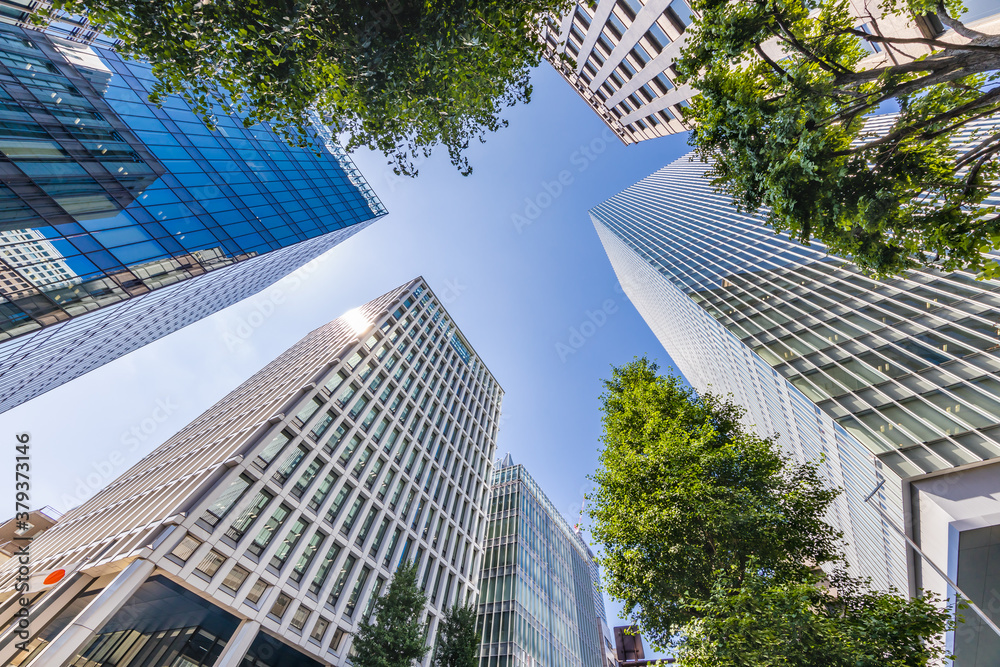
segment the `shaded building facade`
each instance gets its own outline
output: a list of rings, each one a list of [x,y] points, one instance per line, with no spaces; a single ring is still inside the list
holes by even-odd
[[[885,281],[870,280],[847,261],[827,254],[820,243],[804,246],[774,233],[758,218],[737,212],[726,197],[715,192],[705,174],[707,166],[684,157],[591,210],[591,217],[623,288],[688,381],[699,391],[730,395],[748,410],[747,420],[763,435],[777,434],[782,448],[797,459],[817,461],[829,484],[844,489],[827,518],[845,534],[845,555],[856,571],[881,588],[912,593],[926,588],[954,600],[956,579],[974,581],[981,595],[988,580],[1000,590],[999,571],[972,557],[961,559],[963,545],[978,548],[1000,516],[1000,281],[976,281],[972,275],[924,269]],[[976,660],[961,643],[972,635],[961,630],[950,637],[962,666],[991,664],[996,652]],[[966,532],[986,528],[970,540]],[[917,546],[908,548],[903,533]]]
[[[606,624],[594,557],[580,535],[573,530],[523,467],[513,463],[509,453],[494,471],[487,514],[488,523],[484,544],[486,551],[480,587],[478,630],[481,637],[480,667],[601,667],[606,664],[602,626]]]
[[[424,618],[431,642],[443,609],[477,599],[486,520],[483,505],[489,485],[503,391],[424,281],[418,278],[315,330],[78,508],[73,509],[31,543],[31,599],[33,614],[27,650],[18,650],[13,632],[19,604],[16,563],[0,569],[0,660],[3,664],[138,667],[305,667],[348,664],[353,634],[401,563],[417,562],[418,582],[429,598]]]
[[[168,98],[160,109],[146,98],[155,81],[147,64],[122,60],[115,52],[0,23],[0,235],[0,412],[260,290],[349,237],[385,213],[385,209],[341,150],[320,138],[315,149],[291,147],[267,127],[245,128],[238,117],[220,116],[213,132],[179,98]]]

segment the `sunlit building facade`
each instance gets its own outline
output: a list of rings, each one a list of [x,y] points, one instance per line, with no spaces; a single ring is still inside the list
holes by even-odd
[[[799,460],[817,461],[829,483],[844,490],[828,518],[845,533],[845,552],[856,573],[867,576],[880,588],[914,592],[922,587],[953,597],[954,589],[933,569],[985,585],[985,563],[959,567],[960,538],[970,531],[1000,524],[1000,281],[976,281],[972,275],[922,270],[879,283],[862,275],[851,263],[826,254],[821,243],[806,247],[768,229],[759,218],[737,212],[725,196],[714,192],[704,173],[708,167],[686,156],[591,210],[591,217],[623,288],[683,374],[696,390],[730,395],[748,410],[747,420],[763,435],[777,434],[782,448]],[[959,666],[994,664],[971,660],[958,644]],[[923,555],[907,549],[900,530],[920,545]],[[1000,588],[1000,570],[991,569],[994,584]],[[949,640],[961,642],[961,631]]]
[[[401,563],[416,562],[419,584],[429,599],[423,617],[431,643],[443,611],[454,604],[472,604],[478,598],[485,511],[503,391],[430,289],[420,277],[315,330],[82,505],[74,509],[31,542],[30,637],[17,639],[17,562],[0,567],[0,665],[92,667],[309,667],[349,664],[354,633]],[[62,571],[63,579],[53,583],[49,577]]]
[[[178,98],[167,99],[161,109],[146,100],[155,81],[147,64],[122,60],[116,53],[0,23],[0,212],[0,412],[261,290],[360,230],[385,213],[385,209],[338,146],[320,137],[317,149],[291,147],[267,127],[244,128],[240,119],[222,115],[214,132]]]
[[[687,130],[681,111],[697,92],[688,85],[679,84],[674,63],[680,57],[692,19],[692,12],[687,0],[600,0],[594,3],[581,2],[559,19],[548,22],[541,31],[546,44],[546,59],[626,145]],[[946,30],[935,18],[926,17],[910,20],[893,15],[883,17],[867,0],[852,0],[848,6],[858,18],[858,27],[870,34],[920,39],[938,36]],[[929,47],[912,43],[894,46],[890,53],[876,42],[865,42],[870,54],[859,66],[868,68],[929,54]],[[965,0],[966,11],[962,18],[972,26],[994,32],[1000,25],[1000,17],[994,0]]]
[[[606,663],[602,626],[606,625],[597,569],[593,555],[580,535],[573,530],[523,467],[513,463],[509,453],[494,472],[488,508],[488,526],[485,536],[486,553],[480,586],[478,630],[482,638],[480,653],[480,667],[601,667]]]

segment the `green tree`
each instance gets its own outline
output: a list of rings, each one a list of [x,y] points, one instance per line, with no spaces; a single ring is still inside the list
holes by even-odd
[[[923,265],[1000,275],[997,263],[982,253],[1000,247],[1000,221],[993,207],[981,206],[994,187],[989,183],[1000,175],[996,154],[1000,149],[1000,126],[976,133],[969,124],[1000,111],[1000,36],[970,29],[955,18],[961,12],[960,0],[890,0],[880,3],[887,12],[905,17],[932,14],[954,30],[940,37],[895,38],[869,34],[858,25],[845,0],[691,0],[698,12],[678,66],[682,78],[700,91],[684,116],[695,125],[690,140],[710,166],[716,186],[731,196],[740,210],[763,211],[771,228],[806,243],[815,238],[870,273],[882,277]],[[932,55],[871,66],[871,44],[895,55],[900,49],[930,47]],[[870,115],[894,101],[900,114],[882,128],[870,123]],[[952,142],[957,139],[967,147],[957,151]]]
[[[476,667],[479,663],[478,653],[480,642],[476,629],[477,617],[477,610],[475,606],[455,606],[446,611],[439,624],[433,662],[436,667]]]
[[[946,654],[939,636],[950,626],[948,610],[930,598],[906,599],[897,595],[872,591],[859,581],[840,573],[826,587],[814,581],[779,581],[755,572],[737,584],[721,580],[709,599],[696,605],[702,617],[683,628],[678,653],[678,667],[916,667],[935,663]]]
[[[743,425],[745,411],[731,401],[709,394],[698,395],[678,378],[659,375],[657,366],[643,357],[614,370],[602,396],[603,448],[589,508],[595,541],[602,543],[606,590],[623,604],[654,646],[679,645],[682,664],[692,667],[737,665],[832,666],[921,665],[940,651],[929,639],[944,629],[946,614],[929,600],[906,600],[895,595],[869,592],[866,585],[837,570],[845,565],[836,543],[843,537],[823,520],[838,492],[823,485],[815,464],[795,464],[781,453],[774,437],[762,438]],[[819,566],[836,569],[828,582]]]
[[[469,144],[506,125],[501,116],[502,108],[530,100],[529,69],[538,64],[545,44],[537,37],[538,17],[563,12],[571,3],[567,0],[386,0],[380,3],[363,0],[55,0],[54,7],[72,13],[87,12],[92,22],[122,41],[122,53],[149,61],[158,80],[149,98],[158,103],[171,93],[183,96],[212,127],[217,113],[239,112],[248,127],[264,120],[299,144],[311,143],[310,121],[314,112],[346,140],[346,150],[364,146],[386,153],[397,172],[416,176],[418,160],[438,144],[445,145],[453,163],[466,175],[472,170],[463,153]]]
[[[603,545],[607,592],[623,602],[652,641],[662,644],[696,615],[692,602],[708,598],[720,571],[738,578],[750,570],[751,561],[782,579],[798,579],[811,573],[810,565],[838,561],[836,542],[841,536],[822,520],[836,493],[823,487],[814,464],[793,465],[779,454],[773,438],[762,438],[741,426],[742,408],[710,394],[698,396],[678,378],[659,376],[656,365],[643,358],[614,370],[603,395],[603,449],[590,508],[594,539]]]
[[[373,612],[374,621],[363,620],[355,634],[353,646],[355,654],[352,660],[355,667],[408,667],[425,656],[429,649],[424,642],[425,625],[419,620],[427,598],[417,584],[417,569],[415,564],[408,564],[399,567],[393,577],[385,594],[376,601]]]

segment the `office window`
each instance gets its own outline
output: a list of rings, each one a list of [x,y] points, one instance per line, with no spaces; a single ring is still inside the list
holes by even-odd
[[[275,472],[272,477],[279,485],[284,483],[291,474],[298,466],[307,454],[309,450],[305,447],[301,445],[293,450],[286,458],[279,468]]]
[[[330,644],[329,649],[334,652],[337,652],[339,649],[343,639],[346,633],[343,629],[338,627],[333,636]]]
[[[175,549],[170,553],[182,562],[186,562],[194,552],[202,543],[201,541],[188,534]]]
[[[301,631],[311,614],[312,611],[302,605],[300,605],[294,614],[289,624],[292,629],[301,633]]]
[[[288,608],[292,600],[289,596],[280,591],[277,597],[269,612],[269,614],[280,620],[284,615]]]
[[[316,531],[310,539],[302,553],[299,557],[294,568],[289,576],[290,579],[296,582],[300,581],[327,536],[322,531]]]
[[[229,572],[221,583],[221,587],[235,593],[239,589],[250,574],[249,570],[239,565],[235,565]]]
[[[344,613],[348,618],[352,617],[356,608],[358,600],[361,594],[371,572],[371,567],[364,566],[354,586],[345,608]]]
[[[247,551],[258,556],[266,549],[275,535],[277,530],[291,512],[290,508],[284,505],[280,505],[261,529],[252,543],[248,546]]]
[[[350,484],[345,484],[338,493],[326,515],[325,520],[333,526],[346,500],[354,489]]]
[[[258,603],[269,586],[261,579],[258,579],[248,592],[246,600],[254,604]]]
[[[309,523],[300,517],[295,523],[278,546],[270,561],[269,565],[274,568],[280,570],[285,563],[291,551],[293,550],[307,528]]]
[[[254,465],[260,470],[264,470],[292,438],[291,434],[283,431],[276,436],[263,448],[254,461]]]
[[[319,458],[315,458],[307,467],[306,469],[296,482],[290,493],[296,498],[301,498],[305,491],[315,478],[316,474],[326,463]]]
[[[273,494],[265,489],[259,492],[250,503],[237,517],[226,532],[225,536],[234,541],[239,541],[252,525],[263,510],[273,498]]]
[[[322,643],[322,641],[328,628],[330,623],[327,619],[320,617],[315,624],[311,633],[310,634],[310,639],[318,643]]]
[[[314,512],[318,510],[339,478],[338,474],[334,472],[330,472],[324,478],[314,493],[307,506]]]
[[[210,578],[212,578],[227,558],[221,554],[213,550],[206,555],[195,569]]]
[[[347,557],[329,596],[328,603],[331,607],[335,607],[339,598],[342,593],[352,569],[357,559],[352,553]]]
[[[244,473],[231,482],[216,501],[207,509],[202,519],[204,521],[213,527],[228,514],[233,507],[243,496],[254,480]]]
[[[349,510],[341,527],[340,531],[342,535],[347,535],[353,527],[359,513],[365,502],[365,498],[363,496],[359,495]]]
[[[325,583],[331,569],[339,554],[341,547],[334,542],[319,566],[315,576],[310,586],[309,591],[315,595],[319,593]]]
[[[318,398],[315,398],[308,403],[296,414],[296,418],[303,423],[305,423],[323,406],[323,401]]]

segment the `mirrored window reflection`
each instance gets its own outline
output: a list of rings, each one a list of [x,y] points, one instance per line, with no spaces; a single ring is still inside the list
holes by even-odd
[[[123,609],[116,613],[69,663],[69,667],[171,667],[182,664],[188,667],[212,667],[238,625],[238,618],[162,576],[154,576],[142,584]]]
[[[309,657],[300,651],[280,641],[261,630],[254,640],[239,667],[322,667],[321,663]]]
[[[230,117],[220,117],[218,131],[211,131],[178,99],[167,100],[159,118],[146,98],[154,82],[148,65],[122,61],[115,53],[72,42],[54,42],[42,33],[0,24],[0,162],[6,163],[4,185],[0,187],[0,341],[247,259],[369,219],[385,211],[341,149],[324,137],[317,138],[331,151],[320,155],[312,149],[292,148],[263,126],[246,128]]]

